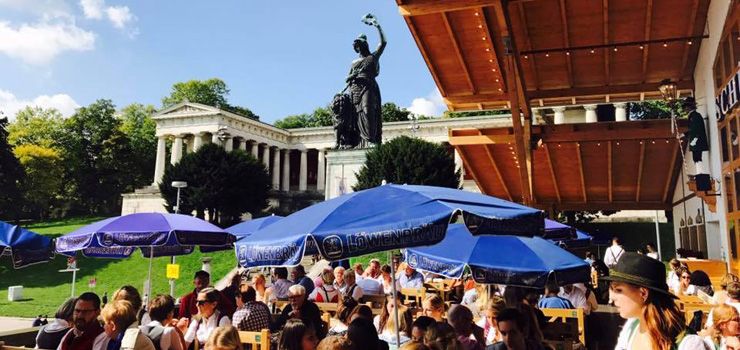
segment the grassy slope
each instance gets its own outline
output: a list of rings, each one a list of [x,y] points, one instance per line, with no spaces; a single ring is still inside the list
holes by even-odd
[[[39,314],[53,315],[57,307],[71,294],[71,273],[61,273],[56,271],[66,268],[66,258],[58,255],[51,263],[40,264],[13,271],[9,258],[3,257],[0,261],[0,316],[13,316],[34,317]],[[91,290],[101,295],[106,291],[110,295],[120,286],[130,284],[141,290],[147,277],[148,261],[138,251],[129,259],[99,259],[79,257],[77,265],[81,270],[77,272],[76,294]],[[59,221],[33,225],[28,227],[35,232],[55,237],[71,231],[84,225],[95,221],[100,218],[86,218]],[[189,256],[177,257],[177,263],[181,265],[181,278],[178,280],[176,294],[181,295],[192,289],[191,274],[200,269],[202,253],[197,251]],[[169,285],[165,275],[165,265],[169,262],[169,258],[155,258],[152,267],[152,286],[154,294],[169,293]],[[206,254],[213,258],[212,269],[215,278],[219,278],[235,267],[236,261],[232,251],[226,251]],[[24,302],[7,302],[7,287],[13,285],[24,285]],[[95,276],[98,284],[93,290],[88,287],[88,281]]]

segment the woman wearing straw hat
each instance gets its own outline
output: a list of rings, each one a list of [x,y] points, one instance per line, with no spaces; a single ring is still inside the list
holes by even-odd
[[[652,258],[634,253],[625,253],[610,271],[609,276],[602,278],[610,282],[610,296],[618,310],[621,317],[627,319],[620,333],[615,350],[636,350],[640,349],[659,350],[705,350],[706,346],[701,337],[687,334],[684,315],[678,308],[674,301],[675,297],[668,290],[664,264]]]

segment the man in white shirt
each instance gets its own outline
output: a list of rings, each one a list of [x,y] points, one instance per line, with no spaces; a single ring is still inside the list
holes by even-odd
[[[361,287],[365,295],[366,294],[379,295],[383,295],[383,288],[381,283],[376,279],[370,277],[366,277],[358,276],[355,273],[356,277],[356,284]]]
[[[617,263],[625,251],[620,242],[619,238],[615,236],[612,240],[612,245],[606,249],[604,257],[604,262],[609,268],[613,268]]]
[[[558,296],[569,300],[574,307],[575,308],[582,308],[585,315],[588,315],[595,310],[598,304],[593,293],[582,284],[573,284],[567,285],[561,288]]]

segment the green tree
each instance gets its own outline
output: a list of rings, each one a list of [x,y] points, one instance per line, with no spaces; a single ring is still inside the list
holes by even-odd
[[[20,213],[19,209],[22,203],[21,185],[24,178],[24,171],[18,160],[13,153],[12,149],[8,141],[8,130],[7,132],[8,119],[4,117],[0,113],[0,217],[6,219],[18,219]]]
[[[162,99],[162,105],[166,108],[184,101],[188,101],[212,106],[238,114],[251,119],[259,119],[259,117],[246,107],[234,106],[228,103],[226,96],[231,92],[224,81],[218,78],[212,78],[205,80],[191,80],[184,82],[180,82],[173,84],[170,94]]]
[[[357,185],[353,187],[355,191],[374,187],[380,185],[384,179],[389,183],[404,184],[427,185],[454,188],[458,188],[461,174],[460,170],[456,170],[453,156],[443,146],[417,138],[402,136],[375,147],[367,152],[365,164],[357,175]]]
[[[31,214],[33,218],[42,219],[48,218],[50,210],[60,195],[60,191],[62,187],[64,170],[62,164],[62,160],[59,152],[55,149],[28,143],[17,146],[13,150],[15,155],[24,169],[26,175],[25,180],[22,185],[22,189],[26,202],[26,207],[25,211]]]
[[[118,117],[121,121],[120,130],[125,134],[129,141],[131,149],[136,156],[133,160],[135,167],[131,169],[134,185],[138,187],[148,184],[151,180],[151,175],[154,171],[156,153],[157,141],[155,133],[156,129],[156,124],[152,117],[156,111],[154,107],[150,105],[144,106],[145,105],[135,103],[125,107],[121,111]]]
[[[128,138],[121,130],[121,120],[115,116],[115,105],[109,100],[100,99],[86,107],[79,108],[75,114],[64,122],[63,131],[59,139],[65,171],[65,197],[67,201],[74,204],[74,209],[85,214],[111,214],[119,211],[120,193],[133,190],[136,186],[136,160],[140,155],[134,153]]]
[[[281,119],[274,122],[274,126],[279,128],[286,129],[293,129],[309,127],[312,123],[311,119],[311,115],[303,113],[305,114],[291,115]]]
[[[461,118],[477,116],[507,115],[511,113],[510,110],[475,110],[471,111],[444,111],[442,118]]]
[[[404,108],[399,108],[395,103],[391,102],[385,102],[381,107],[382,122],[408,121],[411,112]]]
[[[638,120],[661,119],[666,119],[671,117],[671,106],[663,100],[655,100],[653,101],[648,101],[629,103],[629,113],[630,119]]]
[[[47,109],[36,107],[27,107],[17,112],[14,122],[10,123],[8,127],[8,140],[11,145],[15,146],[27,144],[31,144],[46,147],[55,147],[57,139],[60,135],[64,120],[60,112],[53,108]]]
[[[267,206],[267,200],[271,183],[267,171],[262,163],[250,155],[240,150],[227,152],[221,147],[212,144],[208,144],[203,146],[196,152],[185,155],[177,165],[167,167],[159,187],[168,210],[172,212],[176,202],[177,190],[171,186],[171,181],[186,181],[189,187],[182,189],[180,206],[182,212],[190,212],[195,211],[198,217],[203,218],[205,213],[209,214],[211,222],[224,226],[239,221],[242,214],[247,212],[255,216],[261,213]]]

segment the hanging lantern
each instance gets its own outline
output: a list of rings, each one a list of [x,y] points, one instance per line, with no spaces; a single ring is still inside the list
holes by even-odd
[[[665,79],[660,83],[659,90],[662,95],[663,99],[667,102],[671,102],[677,99],[677,88],[676,84],[669,79]]]

